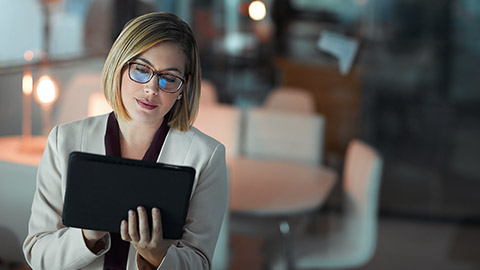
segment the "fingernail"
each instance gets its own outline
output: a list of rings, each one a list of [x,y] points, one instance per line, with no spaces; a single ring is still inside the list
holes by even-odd
[[[153,209],[153,214],[159,214],[159,209],[155,207]]]
[[[134,216],[134,211],[133,210],[129,210],[129,214],[130,216]]]

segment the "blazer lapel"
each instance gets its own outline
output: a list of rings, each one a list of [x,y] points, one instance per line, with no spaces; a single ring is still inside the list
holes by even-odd
[[[170,128],[158,158],[157,162],[178,165],[184,165],[187,154],[191,146],[193,139],[193,132],[184,132],[180,131]]]
[[[84,129],[82,139],[82,151],[98,154],[105,155],[105,148],[104,137],[105,137],[108,114],[92,118],[90,122],[85,124],[89,126]]]
[[[184,165],[187,154],[191,147],[195,133],[190,131],[184,132],[171,128],[170,128],[158,158],[157,157],[157,162],[178,165]],[[82,151],[105,155],[105,149],[104,136],[105,136],[108,114],[93,118],[91,122],[85,124],[89,127],[84,128],[82,139]]]

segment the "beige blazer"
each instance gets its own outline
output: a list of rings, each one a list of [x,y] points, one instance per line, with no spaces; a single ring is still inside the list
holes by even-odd
[[[27,261],[33,269],[63,270],[74,269],[103,269],[104,255],[110,247],[110,239],[108,234],[106,249],[95,255],[86,246],[80,229],[65,227],[62,223],[62,210],[65,191],[67,162],[69,153],[73,151],[81,151],[100,154],[105,154],[104,137],[106,131],[107,115],[102,115],[54,127],[48,137],[47,146],[38,169],[36,190],[33,201],[28,234],[23,246],[24,253]],[[188,132],[182,132],[174,129],[170,129],[158,158],[158,162],[195,167],[196,175],[183,238],[170,247],[164,260],[159,269],[210,269],[212,257],[228,200],[228,185],[225,158],[225,149],[223,145],[192,127]],[[136,260],[136,251],[131,244],[126,269],[137,269]]]

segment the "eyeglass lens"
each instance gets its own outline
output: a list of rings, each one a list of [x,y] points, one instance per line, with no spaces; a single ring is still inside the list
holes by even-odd
[[[151,80],[154,75],[153,71],[148,67],[141,64],[134,63],[130,63],[129,71],[129,75],[131,79],[139,83],[146,83]],[[178,90],[181,86],[183,82],[177,77],[173,75],[167,74],[157,74],[158,78],[158,84],[161,89],[168,92],[174,92]]]

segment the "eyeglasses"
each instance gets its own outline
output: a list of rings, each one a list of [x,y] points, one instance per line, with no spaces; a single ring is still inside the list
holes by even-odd
[[[164,73],[157,73],[148,66],[138,63],[132,62],[128,62],[129,68],[129,78],[133,81],[143,84],[148,83],[156,74],[158,78],[158,85],[160,89],[168,93],[174,93],[178,91],[183,85],[186,81],[179,77],[172,74]]]

